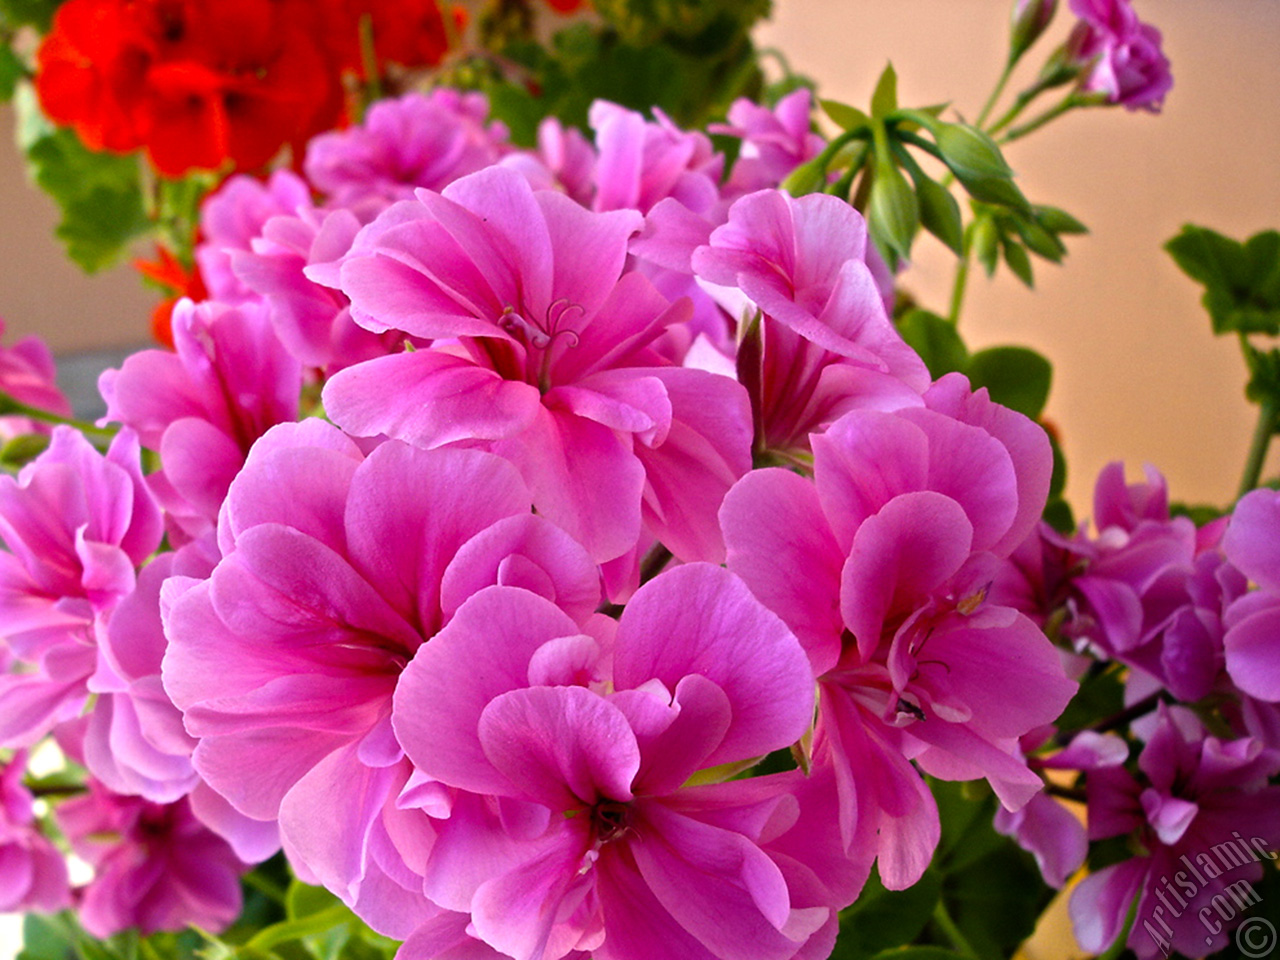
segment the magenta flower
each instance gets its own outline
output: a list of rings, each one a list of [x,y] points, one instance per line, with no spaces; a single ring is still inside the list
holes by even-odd
[[[171,535],[179,534],[185,541],[210,530],[229,486],[254,441],[275,424],[296,419],[301,382],[301,367],[283,350],[260,304],[225,305],[210,301],[198,305],[183,300],[174,309],[173,328],[176,351],[146,350],[128,356],[120,370],[107,370],[98,383],[108,407],[107,418],[135,428],[144,447],[160,452],[164,469],[147,477],[168,512]]]
[[[1263,860],[1275,860],[1280,827],[1280,788],[1266,782],[1280,770],[1280,754],[1251,738],[1223,741],[1207,734],[1189,710],[1161,706],[1156,729],[1138,759],[1139,777],[1118,766],[1094,770],[1087,777],[1090,840],[1131,834],[1147,853],[1095,872],[1075,889],[1070,906],[1076,938],[1084,949],[1098,954],[1119,936],[1133,900],[1138,898],[1136,918],[1126,944],[1143,960],[1169,954],[1171,949],[1188,956],[1202,956],[1227,946],[1232,923],[1221,923],[1209,904],[1235,882],[1254,883],[1262,877]],[[1206,910],[1213,923],[1205,924]]]
[[[1225,556],[1259,588],[1239,599],[1228,608],[1226,615],[1227,632],[1224,639],[1225,667],[1235,685],[1248,695],[1270,703],[1280,702],[1280,558],[1276,549],[1280,540],[1280,492],[1260,488],[1248,494],[1236,504],[1224,541]]]
[[[454,180],[492,165],[508,150],[506,129],[500,122],[487,123],[488,103],[483,94],[436,88],[426,95],[412,92],[395,99],[379,100],[370,108],[362,123],[346,130],[322,134],[309,141],[304,167],[308,180],[327,195],[329,206],[352,209],[366,221],[395,200],[410,199],[418,187],[439,191]]]
[[[1092,65],[1081,83],[1084,90],[1103,93],[1111,103],[1120,104],[1131,110],[1143,109],[1158,113],[1172,84],[1170,65],[1161,48],[1162,37],[1158,29],[1139,20],[1128,0],[1071,0],[1071,8],[1080,19],[1068,42],[1071,56],[1079,63]]]
[[[772,109],[744,98],[738,99],[730,106],[727,116],[728,123],[711,125],[710,132],[740,138],[742,143],[726,187],[731,194],[741,195],[776,186],[799,165],[817,156],[825,145],[824,139],[812,130],[812,94],[807,88],[800,88],[780,99]]]
[[[0,634],[13,660],[0,680],[0,745],[30,745],[59,722],[76,716],[88,695],[88,681],[98,667],[97,635],[114,607],[134,589],[136,569],[159,544],[162,533],[160,512],[149,493],[141,473],[137,438],[128,430],[115,437],[106,456],[94,449],[82,434],[66,427],[55,428],[49,448],[14,477],[0,476],[0,537],[8,551],[0,554]]]
[[[10,347],[0,347],[0,391],[23,404],[58,415],[70,417],[72,411],[69,402],[55,383],[55,368],[52,356],[46,344],[38,337],[28,335]],[[24,416],[0,416],[0,442],[22,434],[50,432],[48,426]],[[0,318],[0,336],[4,331],[4,322]]]
[[[815,483],[779,469],[758,470],[737,483],[721,512],[731,568],[794,630],[807,652],[821,692],[814,761],[834,765],[841,802],[841,830],[847,850],[869,844],[879,852],[881,877],[894,890],[915,882],[929,862],[938,836],[937,814],[930,794],[908,759],[941,779],[987,778],[1006,806],[1016,810],[1040,789],[1041,779],[1027,768],[1016,743],[1023,734],[1056,718],[1074,690],[1052,645],[1023,614],[989,602],[987,593],[998,563],[1036,524],[1051,470],[1048,443],[1040,427],[968,389],[962,377],[941,380],[924,397],[925,406],[892,411],[855,410],[813,438]]]
[[[260,236],[264,224],[274,216],[292,215],[301,207],[311,207],[310,189],[303,180],[288,170],[277,170],[265,184],[247,175],[232,176],[202,202],[200,216],[200,228],[203,238],[195,251],[195,259],[210,299],[229,304],[237,304],[256,299],[253,291],[246,287],[232,269],[231,259],[235,252],[249,250],[254,239]]]
[[[822,194],[795,199],[772,189],[747,196],[732,205],[727,223],[717,228],[692,255],[692,267],[700,279],[740,290],[762,314],[762,351],[757,398],[760,436],[756,444],[784,455],[809,451],[809,436],[854,408],[870,407],[884,410],[921,403],[918,396],[930,384],[923,362],[901,338],[890,321],[869,259],[872,249],[863,218],[846,203]]]
[[[710,212],[720,201],[719,183],[724,157],[714,152],[709,138],[700,132],[680,130],[661,110],[654,110],[655,121],[646,121],[642,115],[613,103],[598,100],[592,104],[588,120],[594,132],[598,156],[595,168],[595,196],[590,206],[596,210],[635,210],[645,214],[662,199],[671,198],[701,215]]]
[[[336,423],[357,436],[383,434],[429,448],[455,443],[481,444],[515,463],[529,485],[536,509],[585,545],[597,561],[612,560],[635,548],[643,524],[681,559],[719,559],[723,550],[714,516],[725,491],[749,467],[750,419],[745,393],[728,378],[669,366],[648,347],[667,327],[687,317],[685,304],[669,304],[643,276],[623,273],[629,237],[642,222],[633,210],[593,214],[557,192],[533,191],[520,175],[495,167],[391,208],[363,231],[341,269],[342,288],[351,298],[356,321],[377,332],[395,327],[420,338],[449,342],[356,365],[335,375],[324,390],[325,407]]]
[[[216,933],[228,927],[241,911],[240,875],[249,868],[238,859],[228,844],[201,824],[194,816],[186,799],[162,806],[140,798],[117,796],[90,778],[87,794],[61,803],[56,810],[57,819],[74,852],[94,868],[94,877],[79,893],[78,920],[91,935],[104,938],[135,926],[144,936],[159,931],[179,931],[191,924]]]
[[[218,559],[213,545],[197,541],[176,552],[163,552],[140,571],[136,589],[119,603],[105,630],[99,634],[99,668],[89,687],[99,698],[84,720],[82,749],[86,768],[111,791],[123,795],[138,795],[157,803],[168,803],[188,794],[199,782],[190,760],[196,741],[184,730],[181,713],[172,703],[161,685],[161,666],[166,646],[160,614],[160,591],[168,576],[206,578]]]
[[[69,906],[71,898],[66,865],[62,854],[40,831],[35,821],[32,796],[22,783],[27,758],[25,751],[18,751],[6,765],[0,765],[0,911],[55,913]]]
[[[199,740],[193,763],[203,779],[249,818],[279,821],[285,849],[296,867],[344,898],[379,929],[401,938],[434,911],[416,891],[410,867],[431,846],[431,826],[411,795],[416,787],[389,722],[392,692],[413,652],[439,630],[471,591],[506,582],[547,597],[577,621],[590,619],[599,601],[598,572],[581,547],[530,511],[529,493],[511,464],[478,450],[425,451],[386,441],[367,456],[331,425],[313,420],[278,427],[258,442],[228,495],[217,530],[223,557],[207,580],[170,578],[163,591],[167,651],[163,663],[164,688],[183,711],[187,731]]]
[[[823,831],[815,816],[800,820],[804,836],[787,847],[797,814],[794,776],[688,785],[691,774],[714,767],[729,775],[742,763],[793,743],[809,728],[813,683],[803,652],[782,623],[754,601],[737,578],[711,565],[690,564],[665,573],[639,589],[624,611],[612,642],[587,635],[554,606],[526,592],[498,586],[474,595],[436,639],[419,650],[397,689],[392,720],[409,756],[423,773],[476,796],[460,796],[433,849],[426,875],[428,895],[447,909],[470,914],[475,935],[505,955],[551,960],[582,950],[601,960],[640,958],[783,958],[825,955],[805,947],[822,930],[828,952],[834,910],[850,900],[866,875],[866,863],[819,877],[807,863],[822,861]]]

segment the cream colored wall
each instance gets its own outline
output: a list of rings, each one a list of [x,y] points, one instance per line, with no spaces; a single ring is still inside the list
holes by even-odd
[[[1086,511],[1093,475],[1109,459],[1124,458],[1136,474],[1145,459],[1168,473],[1176,496],[1192,500],[1224,500],[1232,495],[1252,426],[1250,411],[1242,399],[1243,368],[1232,343],[1212,340],[1194,286],[1177,273],[1159,246],[1189,220],[1238,236],[1280,224],[1280,110],[1273,101],[1280,84],[1280,0],[1136,0],[1139,13],[1162,29],[1177,81],[1161,117],[1108,109],[1070,116],[1009,150],[1009,156],[1029,197],[1064,207],[1091,225],[1093,235],[1074,240],[1065,267],[1040,266],[1038,292],[1030,293],[1008,277],[973,281],[965,329],[972,343],[1024,342],[1046,352],[1058,369],[1049,412],[1061,429],[1072,468],[1071,499]],[[922,104],[949,99],[964,113],[975,113],[1002,57],[1006,0],[776,0],[776,20],[760,31],[761,40],[785,50],[795,67],[818,79],[826,95],[864,105],[886,60],[896,63],[903,99]],[[151,298],[127,269],[88,279],[64,261],[52,235],[52,204],[27,186],[8,139],[0,163],[0,310],[11,333],[40,332],[61,352],[143,339]],[[906,282],[934,305],[946,302],[951,265],[927,239]],[[12,113],[0,108],[0,129],[12,129]]]

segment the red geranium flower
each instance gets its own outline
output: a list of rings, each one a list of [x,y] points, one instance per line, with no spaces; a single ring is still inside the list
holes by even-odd
[[[179,176],[191,169],[254,169],[267,163],[285,143],[301,145],[309,136],[335,125],[342,110],[342,92],[337,68],[315,35],[313,6],[303,0],[69,0],[60,9],[38,56],[37,88],[45,111],[57,122],[73,126],[90,147],[124,151],[144,145],[155,168],[167,176]]]

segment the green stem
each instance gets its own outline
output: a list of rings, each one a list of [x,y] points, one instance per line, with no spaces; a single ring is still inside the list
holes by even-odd
[[[90,437],[110,439],[116,435],[118,428],[104,428],[88,422],[66,417],[22,403],[5,392],[0,391],[0,415],[18,415],[49,424],[70,426]]]
[[[1272,436],[1276,429],[1278,416],[1280,416],[1280,405],[1275,397],[1266,397],[1261,402],[1257,424],[1253,436],[1239,490],[1237,497],[1243,496],[1255,488],[1259,483]]]
[[[361,61],[365,77],[363,93],[362,113],[371,105],[381,99],[383,94],[374,36],[372,14],[366,13],[361,15],[358,26]],[[446,10],[443,15],[447,18],[450,14]]]
[[[1117,960],[1125,952],[1127,941],[1136,919],[1138,904],[1141,897],[1141,891],[1134,899],[1131,905],[1123,928],[1117,938],[1105,952],[1098,956],[1097,960]]]
[[[959,953],[972,958],[979,956],[950,915],[943,900],[939,899],[936,904],[932,917],[934,922]]]
[[[963,254],[958,260],[949,307],[948,320],[954,326],[958,326],[971,267],[972,254],[971,247],[972,223],[963,240]]]
[[[1001,145],[1006,144],[1021,138],[1041,128],[1060,116],[1079,106],[1085,105],[1074,90],[1057,104],[1031,120],[1005,133],[998,141]]]
[[[243,875],[242,880],[245,884],[263,894],[273,901],[282,905],[286,903],[286,891],[274,882],[260,874],[255,870]]]
[[[1006,64],[994,87],[983,106],[973,125],[981,129],[1007,86],[1017,61],[1011,57]]]

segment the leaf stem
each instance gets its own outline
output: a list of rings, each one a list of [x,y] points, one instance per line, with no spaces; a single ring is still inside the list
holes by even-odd
[[[1280,408],[1277,398],[1268,396],[1261,401],[1258,420],[1254,432],[1239,490],[1237,496],[1241,497],[1255,488],[1259,483],[1272,436],[1276,429]]]
[[[118,433],[119,427],[104,428],[88,422],[66,417],[23,403],[4,391],[0,391],[0,415],[18,415],[42,422],[73,427],[91,438],[111,439]]]
[[[948,911],[941,897],[936,903],[932,916],[933,921],[956,949],[966,957],[974,958],[978,955]]]
[[[1009,58],[993,89],[984,104],[973,125],[981,129],[1007,86],[1017,62],[1014,58]]]
[[[972,222],[965,232],[963,244],[963,253],[958,260],[949,307],[947,320],[954,326],[958,326],[971,267],[972,253]]]

